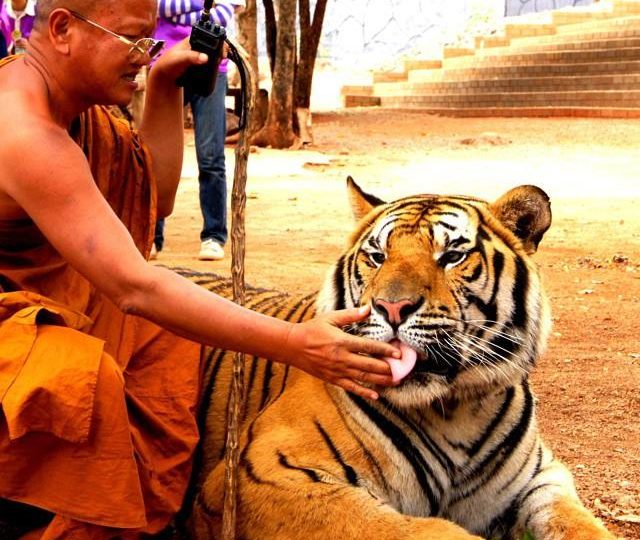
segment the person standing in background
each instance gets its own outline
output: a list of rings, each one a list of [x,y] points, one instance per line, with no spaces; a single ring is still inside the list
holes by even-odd
[[[224,146],[226,134],[226,114],[225,99],[227,88],[227,78],[228,60],[224,58],[220,63],[214,91],[210,96],[201,96],[193,94],[189,88],[185,88],[185,103],[189,104],[193,114],[196,154],[199,172],[199,190],[200,206],[203,218],[203,226],[200,234],[201,246],[198,255],[199,260],[221,260],[224,256],[224,246],[228,238],[227,224],[227,191]],[[203,0],[159,0],[158,23],[154,37],[165,41],[168,48],[188,36],[191,30],[191,26],[199,20],[203,7]],[[225,0],[214,3],[211,13],[212,22],[232,30],[233,14],[245,7],[245,0]],[[155,231],[154,246],[156,252],[161,251],[164,241],[164,220],[158,220]]]
[[[3,36],[8,54],[17,54],[25,52],[27,39],[32,30],[35,13],[36,0],[3,0],[2,8],[0,10],[0,30]]]
[[[0,31],[0,59],[4,58],[8,54],[7,51],[6,42],[3,34]]]

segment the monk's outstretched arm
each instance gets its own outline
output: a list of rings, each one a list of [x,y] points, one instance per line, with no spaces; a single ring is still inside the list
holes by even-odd
[[[145,317],[178,334],[206,344],[265,357],[293,365],[323,379],[368,397],[375,397],[375,392],[356,383],[362,380],[376,384],[392,384],[387,362],[366,356],[390,356],[397,352],[390,344],[367,340],[344,333],[338,327],[363,319],[369,311],[351,310],[329,314],[305,323],[293,324],[262,315],[236,305],[198,286],[168,270],[148,264],[137,249],[129,233],[114,213],[98,189],[82,151],[69,137],[64,128],[53,124],[36,127],[18,127],[11,141],[0,149],[0,188],[15,200],[31,217],[51,243],[68,262],[124,311]],[[41,141],[38,160],[22,160],[24,147],[34,140]],[[58,164],[53,175],[50,168],[51,163]]]

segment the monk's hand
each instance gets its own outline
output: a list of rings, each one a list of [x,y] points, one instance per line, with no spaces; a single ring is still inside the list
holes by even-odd
[[[359,308],[345,309],[324,314],[306,322],[293,325],[289,333],[285,349],[286,362],[299,368],[314,376],[366,398],[377,399],[379,395],[368,385],[394,386],[388,363],[375,357],[400,357],[400,352],[394,347],[386,343],[354,336],[344,332],[339,328],[362,321],[369,316],[370,306],[366,306]]]
[[[155,63],[150,71],[150,74],[172,82],[174,84],[180,76],[182,76],[191,65],[198,65],[207,64],[208,56],[204,53],[193,51],[189,43],[189,38],[186,38],[164,52]]]

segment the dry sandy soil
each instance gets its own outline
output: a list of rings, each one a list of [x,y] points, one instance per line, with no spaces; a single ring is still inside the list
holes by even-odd
[[[557,456],[572,469],[582,499],[615,533],[629,540],[640,539],[640,215],[637,208],[640,201],[640,123],[632,120],[540,119],[447,119],[423,114],[375,110],[356,110],[314,115],[315,144],[310,149],[293,151],[258,149],[250,155],[247,191],[247,282],[257,285],[307,293],[320,287],[328,264],[337,257],[353,224],[346,199],[345,176],[350,173],[364,189],[388,200],[419,192],[469,194],[492,200],[512,186],[531,182],[545,189],[551,197],[555,221],[536,255],[551,299],[554,315],[554,328],[548,350],[533,375],[542,434]],[[229,260],[207,264],[196,260],[201,222],[197,193],[197,176],[192,139],[188,133],[183,174],[176,210],[168,221],[166,244],[158,263],[229,273]],[[228,149],[228,171],[233,171],[233,149]]]

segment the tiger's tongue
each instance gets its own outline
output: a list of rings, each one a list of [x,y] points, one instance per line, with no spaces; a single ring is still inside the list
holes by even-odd
[[[400,359],[389,357],[385,357],[384,359],[390,367],[393,381],[397,382],[401,380],[409,374],[415,366],[417,358],[417,354],[415,350],[395,338],[390,344],[400,349],[402,355]]]

